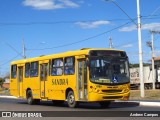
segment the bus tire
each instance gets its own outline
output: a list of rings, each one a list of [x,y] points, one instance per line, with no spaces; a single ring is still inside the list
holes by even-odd
[[[99,102],[99,103],[102,109],[103,108],[108,108],[111,103],[110,101],[102,101],[104,102]]]
[[[33,91],[29,90],[27,92],[27,102],[29,105],[33,105],[35,102],[34,98],[33,100],[32,92]]]
[[[75,102],[75,98],[74,93],[73,91],[69,91],[67,97],[67,101],[68,105],[70,108],[74,108],[77,107],[78,104],[76,100]]]

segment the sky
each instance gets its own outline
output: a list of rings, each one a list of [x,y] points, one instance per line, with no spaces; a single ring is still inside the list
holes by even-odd
[[[109,48],[109,38],[112,37],[113,47],[116,49],[120,49],[126,51],[129,57],[130,63],[139,63],[138,48],[138,34],[136,25],[137,23],[137,7],[136,0],[114,0],[114,2],[105,0],[1,0],[0,3],[0,77],[4,77],[9,71],[9,66],[11,61],[22,59],[22,42],[24,39],[26,55],[27,58],[36,57],[42,55],[47,55],[52,54],[59,53],[72,50],[77,50],[83,48]],[[142,25],[142,40],[143,58],[143,62],[148,62],[151,58],[151,51],[150,47],[146,46],[146,41],[151,41],[151,37],[150,30],[160,30],[160,0],[140,0],[141,23]],[[154,37],[155,55],[160,57],[160,45],[159,47],[160,39],[159,34],[155,34]]]

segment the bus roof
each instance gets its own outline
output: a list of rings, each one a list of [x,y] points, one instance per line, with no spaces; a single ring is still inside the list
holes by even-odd
[[[54,54],[48,55],[43,55],[38,57],[30,58],[26,59],[18,60],[11,62],[11,64],[24,63],[34,61],[40,60],[44,60],[47,59],[45,60],[52,58],[57,58],[70,56],[83,55],[88,55],[89,53],[89,51],[94,50],[107,50],[120,51],[124,51],[122,50],[118,50],[111,48],[83,48],[79,50],[69,51],[61,53]]]

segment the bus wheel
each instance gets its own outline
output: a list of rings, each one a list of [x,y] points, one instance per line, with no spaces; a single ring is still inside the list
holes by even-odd
[[[67,96],[67,100],[68,106],[72,108],[77,107],[77,103],[78,104],[75,100],[75,97],[73,91],[69,91]]]
[[[101,106],[101,108],[105,108],[110,107],[108,106],[112,103],[109,101],[102,101],[104,102],[99,102],[99,103]]]
[[[30,90],[28,90],[27,93],[27,103],[31,105],[34,104],[35,101],[34,100],[32,95],[32,91]]]

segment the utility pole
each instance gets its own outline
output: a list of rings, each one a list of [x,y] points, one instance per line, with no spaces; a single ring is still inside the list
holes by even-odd
[[[113,48],[112,38],[110,36],[109,38],[109,47],[112,48]]]
[[[137,0],[137,12],[138,26],[137,25],[138,29],[138,36],[139,50],[139,59],[140,73],[140,89],[141,97],[143,98],[145,95],[144,91],[144,87],[143,72],[143,63],[142,48],[142,44],[141,29],[141,23],[140,8],[140,2],[141,1]]]
[[[23,55],[23,59],[26,59],[25,50],[24,38],[22,41],[22,47]]]
[[[154,56],[155,58],[154,51],[154,37],[153,33],[154,35],[153,31],[149,31],[151,32],[151,37],[152,43],[151,41],[152,45],[152,48],[151,46],[152,50],[152,79],[153,85],[153,89],[155,89],[155,77],[154,74],[155,76],[154,71],[155,73],[154,68]]]
[[[155,89],[155,76],[154,63],[155,54],[154,49],[154,34],[160,34],[160,31],[152,30],[150,30],[151,36],[151,42],[152,40],[151,44],[152,56],[152,77],[153,85],[153,89]]]

